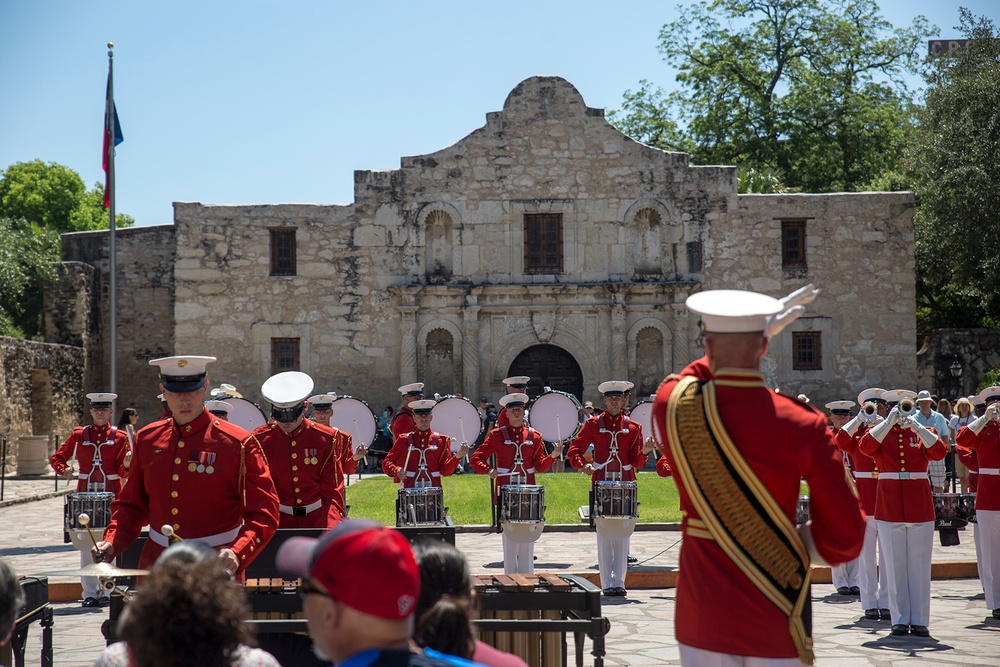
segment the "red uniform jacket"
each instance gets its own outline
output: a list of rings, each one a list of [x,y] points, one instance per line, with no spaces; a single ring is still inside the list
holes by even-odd
[[[794,525],[801,478],[809,484],[812,501],[813,539],[820,556],[833,564],[849,561],[861,552],[865,527],[864,516],[823,415],[806,404],[766,388],[759,373],[748,370],[720,369],[714,380],[722,422],[748,464]],[[789,632],[787,617],[772,603],[742,573],[713,539],[684,535],[680,557],[675,623],[677,641],[707,650],[738,655],[785,658],[798,656]],[[667,400],[676,383],[672,381],[662,384],[654,401],[653,416],[654,430],[664,434]],[[690,519],[698,519],[682,481],[677,480],[685,532]],[[720,628],[720,620],[729,617],[738,609],[740,620]],[[676,466],[667,448],[671,467]]]
[[[345,515],[344,478],[341,459],[345,439],[347,450],[351,449],[351,436],[336,429],[303,418],[302,424],[290,434],[285,434],[275,422],[256,428],[253,433],[262,446],[277,493],[280,505],[279,528],[330,528],[337,524]]]
[[[68,467],[71,459],[75,456],[79,463],[77,492],[88,492],[88,485],[95,490],[119,494],[122,487],[122,479],[128,477],[128,471],[124,466],[125,455],[131,450],[126,432],[108,424],[101,427],[92,424],[87,426],[76,427],[65,441],[50,458],[50,463],[55,473],[62,475]],[[95,467],[95,460],[99,460],[99,466]],[[104,485],[103,489],[98,487]]]
[[[407,434],[416,430],[416,426],[413,417],[413,410],[407,407],[403,407],[397,412],[393,416],[390,424],[390,428],[394,442],[402,435]]]
[[[593,458],[594,472],[592,476],[592,482],[607,480],[607,473],[620,473],[620,481],[635,481],[635,470],[643,467],[647,455],[642,453],[643,438],[640,425],[622,413],[614,417],[606,412],[599,415],[588,418],[571,444],[567,453],[567,459],[574,468],[583,468],[587,462],[583,456],[590,444],[594,445]],[[612,453],[612,444],[616,445],[616,453]]]
[[[278,524],[278,499],[260,443],[240,427],[220,419],[205,411],[190,423],[180,426],[173,420],[155,422],[137,432],[129,483],[112,506],[112,520],[103,538],[112,544],[116,554],[120,554],[135,540],[143,526],[148,524],[153,532],[140,557],[139,568],[148,569],[165,547],[155,541],[163,525],[171,525],[178,536],[186,540],[236,534],[229,541],[205,540],[219,548],[231,548],[241,563],[240,572],[252,561],[272,536]]]
[[[524,425],[519,429],[509,426],[495,428],[490,431],[486,439],[468,459],[476,473],[488,474],[492,467],[488,459],[495,454],[498,474],[494,494],[494,503],[498,496],[500,486],[514,483],[535,485],[535,472],[545,472],[551,468],[554,459],[548,456],[540,433]],[[525,476],[525,481],[511,482],[511,475]]]
[[[977,470],[976,510],[1000,510],[1000,476],[997,472],[1000,467],[1000,425],[994,421],[988,421],[978,435],[967,427],[961,428],[956,437],[957,448],[960,453],[960,460],[971,470]],[[962,450],[969,452],[972,456],[961,454]],[[968,460],[973,457],[974,464],[970,466]],[[989,471],[983,474],[983,470]]]
[[[506,410],[506,405],[500,409],[497,415],[496,427],[505,426],[510,426],[510,421],[507,415]]]
[[[397,472],[405,467],[406,475],[403,481],[404,488],[415,488],[421,464],[425,465],[426,473],[420,473],[420,480],[426,482],[429,475],[431,485],[441,487],[441,475],[449,476],[455,472],[460,460],[454,457],[450,448],[450,437],[429,431],[414,431],[396,438],[392,448],[383,461],[382,467],[384,472],[391,477],[398,480]]]
[[[861,439],[858,446],[860,451],[874,459],[879,471],[875,514],[876,520],[892,522],[927,522],[936,519],[931,489],[926,473],[929,461],[943,459],[947,453],[947,445],[939,438],[931,448],[925,447],[915,431],[901,428],[898,424],[893,426],[880,444],[868,431]],[[915,473],[915,478],[903,479],[887,479],[885,473],[894,474]]]
[[[865,424],[861,424],[852,437],[839,428],[834,435],[837,447],[850,457],[851,468],[864,512],[868,516],[875,516],[877,479],[878,467],[873,459],[859,450],[858,444],[870,428]]]

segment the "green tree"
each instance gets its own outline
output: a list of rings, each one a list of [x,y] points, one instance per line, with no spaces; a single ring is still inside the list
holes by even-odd
[[[60,233],[109,228],[109,213],[103,206],[104,186],[98,183],[93,190],[87,191],[81,177],[72,169],[53,162],[47,164],[39,160],[12,164],[0,176],[0,216],[26,220],[39,226]],[[119,227],[127,227],[134,224],[134,219],[127,215],[119,214],[115,216]]]
[[[644,81],[638,92],[626,91],[623,109],[610,115],[613,123],[637,139],[668,150],[687,150],[695,162],[703,164],[729,163],[752,168],[778,170],[788,188],[812,191],[858,190],[897,165],[911,114],[909,96],[901,75],[918,70],[920,42],[930,33],[926,20],[919,16],[908,29],[895,29],[881,17],[874,0],[707,0],[679,9],[680,18],[662,27],[659,48],[665,61],[676,68],[680,89],[668,94]]]
[[[1000,36],[991,20],[975,17],[964,8],[960,12],[960,32],[969,40],[965,46],[933,59],[929,72],[927,94],[904,158],[905,169],[917,199],[915,221],[917,274],[918,326],[922,331],[940,327],[1000,326],[1000,220],[996,214],[1000,207]]]
[[[59,235],[54,231],[41,228],[26,221],[0,217],[0,335],[22,338],[39,336],[43,330],[41,282],[54,277],[53,265],[60,259]]]

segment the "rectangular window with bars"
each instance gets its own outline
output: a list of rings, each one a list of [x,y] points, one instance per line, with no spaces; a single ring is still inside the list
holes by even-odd
[[[821,332],[793,332],[792,337],[793,351],[792,368],[799,371],[822,370]]]
[[[296,258],[296,230],[287,228],[270,229],[270,245],[271,253],[270,276],[293,276],[297,275]]]
[[[300,371],[300,338],[271,338],[271,375],[287,371]]]
[[[524,214],[525,227],[524,240],[524,269],[526,273],[561,273],[563,269],[563,235],[562,214]]]
[[[782,220],[782,269],[807,269],[806,248],[806,220]]]

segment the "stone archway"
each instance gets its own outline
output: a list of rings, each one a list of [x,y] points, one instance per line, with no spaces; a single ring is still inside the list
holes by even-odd
[[[583,376],[579,364],[571,354],[562,348],[554,345],[543,344],[525,348],[511,363],[507,376],[529,376],[528,395],[532,397],[539,396],[545,386],[572,394],[582,401],[583,389]]]

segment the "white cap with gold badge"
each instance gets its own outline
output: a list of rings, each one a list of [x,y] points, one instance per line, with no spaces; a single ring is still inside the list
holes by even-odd
[[[700,327],[707,333],[739,333],[764,332],[767,326],[768,319],[782,311],[782,304],[778,299],[758,293],[739,290],[711,290],[693,294],[686,299],[687,308],[701,317]]]
[[[622,395],[634,388],[634,383],[627,381],[612,380],[601,383],[598,388],[599,393],[606,396],[613,396]]]
[[[227,417],[232,410],[232,405],[227,402],[219,400],[210,400],[205,402],[206,409],[212,414],[219,416],[223,416]]]
[[[89,393],[85,396],[91,401],[91,408],[105,408],[112,407],[113,401],[117,398],[117,394],[113,393]]]
[[[420,382],[416,382],[401,386],[397,389],[402,395],[407,396],[413,395],[418,396],[423,396],[424,383]]]
[[[272,376],[261,385],[261,392],[264,398],[275,408],[282,409],[293,408],[303,403],[312,391],[314,387],[314,382],[308,374],[297,371],[286,371]]]
[[[431,414],[433,408],[437,402],[433,400],[428,399],[411,402],[409,406],[415,415],[427,415]]]
[[[503,407],[507,408],[520,407],[524,407],[527,403],[529,399],[528,395],[523,393],[512,393],[504,396],[499,399],[499,404]]]
[[[165,390],[177,393],[184,393],[198,390],[206,384],[207,364],[217,361],[217,357],[209,356],[174,356],[150,360],[149,364],[159,368],[161,382]]]
[[[888,391],[882,388],[874,387],[863,390],[858,396],[857,400],[859,404],[864,405],[865,403],[873,401],[878,402],[885,402],[884,394]]]
[[[844,416],[851,416],[851,408],[856,405],[854,401],[844,400],[837,401],[833,401],[824,405],[833,415]]]
[[[508,377],[502,380],[502,383],[508,387],[522,389],[526,388],[531,378],[528,376],[511,376],[513,377]]]
[[[338,397],[333,392],[328,394],[320,394],[311,396],[307,399],[313,410],[319,410],[323,411],[332,409],[333,401]]]

